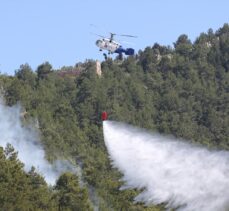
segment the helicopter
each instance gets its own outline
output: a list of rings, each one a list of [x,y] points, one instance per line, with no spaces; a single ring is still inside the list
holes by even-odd
[[[95,44],[96,44],[97,48],[98,46],[100,50],[101,51],[105,50],[109,52],[107,53],[110,54],[116,53],[119,55],[118,57],[121,61],[123,57],[123,53],[126,55],[131,56],[129,55],[134,55],[135,51],[133,48],[123,48],[121,44],[118,42],[114,40],[114,36],[123,36],[128,37],[137,38],[137,36],[121,34],[110,33],[110,37],[108,38],[101,35],[95,34],[100,37],[102,38],[100,39],[98,39]],[[107,55],[108,54],[104,53],[105,60],[107,59]]]

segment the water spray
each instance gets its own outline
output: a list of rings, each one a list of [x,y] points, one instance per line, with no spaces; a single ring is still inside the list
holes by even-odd
[[[11,107],[5,106],[3,101],[0,97],[0,135],[1,133],[0,142],[0,146],[6,147],[7,143],[11,144],[18,153],[18,159],[26,165],[24,167],[27,172],[34,166],[38,172],[43,176],[48,184],[54,185],[56,181],[60,174],[66,171],[74,172],[75,168],[67,161],[58,160],[51,165],[45,158],[45,152],[42,145],[40,141],[38,132],[31,127],[23,127],[21,120],[21,109],[20,105],[16,105]]]
[[[225,151],[211,151],[207,149],[190,144],[184,141],[154,133],[150,133],[144,130],[120,123],[111,121],[104,121],[103,124],[105,143],[113,166],[119,169],[123,174],[124,185],[120,189],[131,189],[135,188],[142,191],[135,199],[136,202],[143,202],[147,205],[156,204],[165,204],[168,209],[174,209],[184,211],[198,210],[205,211],[225,211],[229,209],[229,152]]]

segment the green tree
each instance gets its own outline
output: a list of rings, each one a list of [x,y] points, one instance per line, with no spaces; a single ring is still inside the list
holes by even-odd
[[[12,145],[8,144],[4,150],[0,147],[0,166],[1,164],[0,173],[0,204],[1,210],[5,211],[12,210],[23,210],[27,211],[32,210],[53,210],[50,202],[51,198],[51,194],[48,190],[47,184],[45,183],[43,178],[36,173],[33,168],[27,175],[23,169],[24,164],[20,162],[17,157],[17,152],[15,152]]]
[[[47,77],[48,74],[52,72],[52,65],[48,62],[46,62],[38,66],[37,70],[37,74],[39,79],[45,79],[43,78]]]
[[[184,35],[180,35],[175,43],[174,42],[175,51],[181,55],[185,56],[189,56],[192,51],[192,44],[190,40],[189,40],[187,35],[183,34]]]
[[[36,85],[36,74],[32,71],[31,67],[27,64],[23,64],[25,65],[21,65],[19,69],[15,72],[15,76],[20,80],[24,81],[26,84],[30,85],[31,88],[34,89]]]
[[[55,190],[57,191],[56,196],[58,203],[58,210],[67,210],[71,211],[69,210],[75,211],[73,210],[83,211],[88,210],[88,211],[92,210],[91,206],[89,202],[87,190],[84,188],[79,186],[79,182],[77,176],[71,173],[64,173],[64,174],[60,176],[56,183]]]

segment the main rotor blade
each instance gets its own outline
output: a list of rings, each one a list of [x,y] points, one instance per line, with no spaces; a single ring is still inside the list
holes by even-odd
[[[90,33],[97,36],[98,36],[102,38],[106,38],[104,36],[91,32]]]
[[[118,34],[110,32],[111,35],[114,36],[123,36],[128,37],[137,38],[137,36],[125,34]]]
[[[131,35],[121,34],[118,36],[123,36],[128,37],[137,38],[137,36]]]

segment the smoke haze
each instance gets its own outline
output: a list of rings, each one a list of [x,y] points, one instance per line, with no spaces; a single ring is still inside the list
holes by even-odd
[[[121,189],[135,188],[143,190],[134,200],[140,201],[146,204],[158,204],[165,203],[168,209],[173,208],[184,211],[198,210],[205,211],[225,211],[229,209],[229,153],[225,151],[210,151],[206,149],[182,142],[169,137],[164,137],[158,134],[152,134],[142,130],[120,123],[109,121],[103,121],[104,133],[104,140],[114,167],[117,167],[123,174],[124,185]]]
[[[18,157],[20,161],[22,161],[25,165],[25,170],[29,171],[33,165],[38,172],[43,176],[48,184],[54,185],[56,180],[60,174],[67,170],[72,170],[72,167],[68,161],[56,161],[52,166],[45,158],[45,153],[41,144],[40,143],[38,134],[34,129],[30,128],[23,127],[21,121],[20,116],[21,108],[19,105],[11,107],[5,106],[2,99],[0,97],[0,146],[5,147],[7,143],[10,143],[18,153]]]

